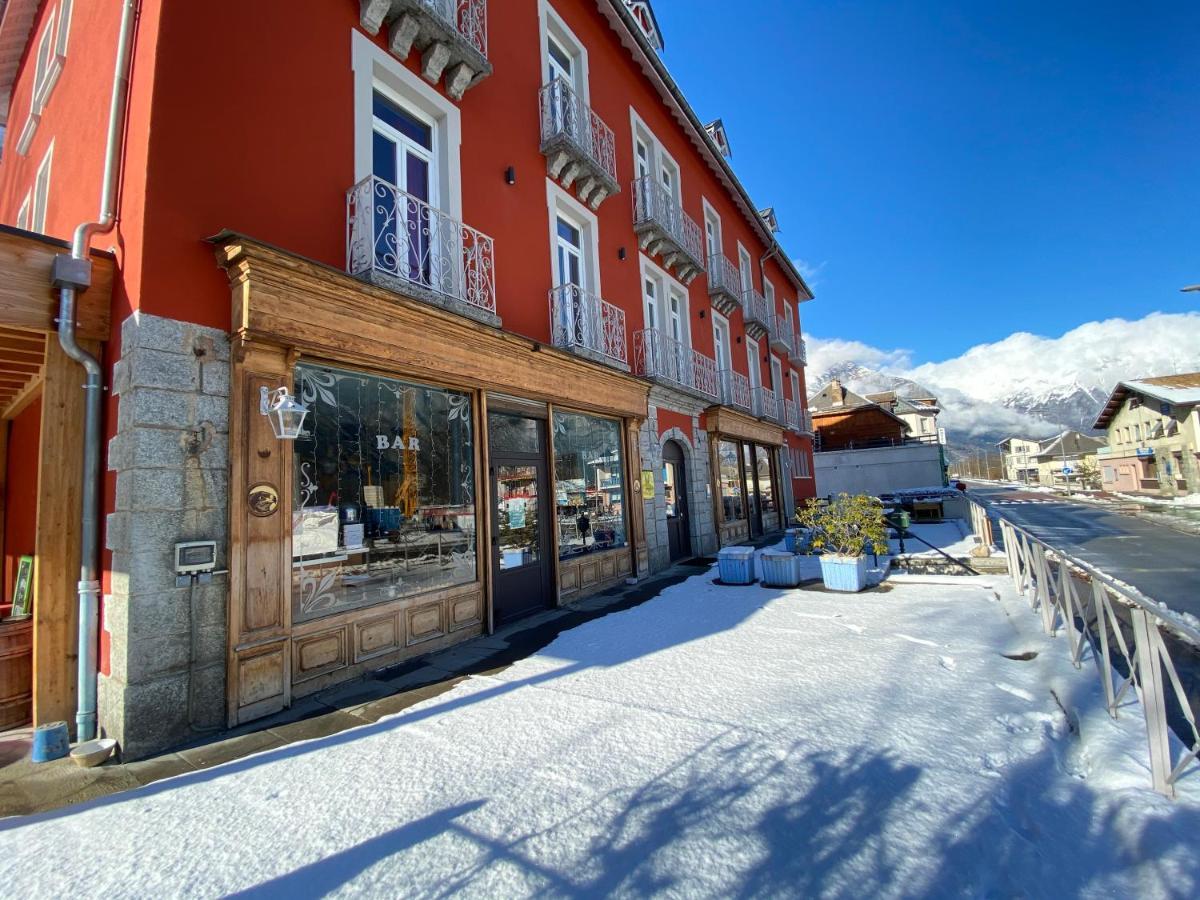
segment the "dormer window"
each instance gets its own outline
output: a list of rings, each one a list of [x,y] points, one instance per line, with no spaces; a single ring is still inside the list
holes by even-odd
[[[650,3],[646,0],[625,0],[625,5],[642,32],[651,45],[656,51],[661,52],[664,48],[664,43]]]

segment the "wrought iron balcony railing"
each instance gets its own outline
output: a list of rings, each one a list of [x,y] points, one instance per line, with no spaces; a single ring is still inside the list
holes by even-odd
[[[707,259],[707,274],[710,299],[713,306],[718,311],[727,316],[740,307],[742,294],[740,274],[737,268],[728,258],[721,254],[709,253]]]
[[[686,283],[704,270],[704,256],[700,229],[696,222],[684,212],[678,201],[650,174],[634,180],[634,227],[640,238],[640,247],[651,255],[660,255],[667,267],[674,268],[677,276]]]
[[[748,377],[735,371],[726,369],[720,372],[720,384],[721,388],[720,401],[722,405],[735,408],[747,412],[751,410],[751,393]]]
[[[768,333],[770,319],[765,298],[753,289],[743,290],[742,299],[742,305],[745,329],[751,338],[759,339]]]
[[[493,71],[488,56],[487,0],[362,0],[360,7],[360,25],[371,35],[377,34],[387,20],[392,22],[387,47],[400,59],[407,58],[414,46],[422,51],[421,74],[433,84],[437,84],[445,72],[447,93],[456,100],[461,99],[465,91],[487,77]]]
[[[610,303],[576,285],[568,284],[553,289],[550,294],[552,341],[555,346],[612,364],[628,371],[627,343],[624,311]]]
[[[790,322],[782,315],[769,311],[769,331],[771,348],[781,353],[790,354],[792,350],[793,333]]]
[[[807,408],[802,408],[799,414],[799,422],[798,433],[812,435],[814,432],[813,421],[811,413]]]
[[[752,414],[758,417],[776,422],[782,422],[782,415],[778,397],[774,391],[764,386],[760,386],[753,389],[752,394]]]
[[[610,195],[620,191],[616,170],[614,133],[576,93],[565,79],[560,77],[541,87],[539,95],[541,118],[541,151],[547,156],[550,176],[561,181],[564,187],[575,185],[580,199],[595,209]]]
[[[799,332],[795,332],[794,335],[791,357],[792,361],[802,366],[807,365],[807,348],[805,339],[801,337]]]
[[[785,424],[788,429],[796,432],[800,431],[799,409],[795,401],[785,400],[783,404],[785,413]]]
[[[718,401],[719,390],[716,366],[712,358],[692,349],[655,328],[649,328],[634,333],[634,374],[678,388],[712,401]]]
[[[493,239],[374,175],[363,180],[347,192],[347,272],[405,294],[444,306],[497,325]]]

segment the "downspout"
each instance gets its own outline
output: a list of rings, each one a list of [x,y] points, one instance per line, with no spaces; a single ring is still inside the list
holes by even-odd
[[[137,0],[124,0],[117,48],[108,124],[99,217],[95,221],[82,223],[75,229],[70,254],[58,254],[53,263],[52,283],[60,292],[58,327],[59,342],[65,354],[83,366],[86,373],[80,547],[81,566],[78,587],[79,620],[78,631],[77,739],[84,742],[96,737],[97,717],[98,623],[100,586],[98,561],[99,549],[99,498],[103,380],[100,362],[77,343],[75,331],[77,295],[91,284],[90,244],[94,236],[111,232],[115,226],[117,194],[132,53],[132,39],[137,16]]]

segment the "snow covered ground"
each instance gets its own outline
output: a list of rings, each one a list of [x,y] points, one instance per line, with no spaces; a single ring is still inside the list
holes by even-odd
[[[968,556],[977,545],[974,537],[965,521],[958,519],[949,519],[942,522],[914,524],[908,528],[909,535],[914,535],[944,552],[956,558]],[[919,540],[914,540],[909,537],[905,540],[905,556],[940,556],[937,552]],[[888,544],[892,555],[899,555],[899,539],[890,537]]]
[[[0,882],[7,896],[286,896],[353,895],[434,897],[458,893],[481,897],[606,895],[899,897],[928,896],[1196,896],[1200,891],[1200,777],[1186,778],[1174,803],[1150,791],[1141,718],[1132,707],[1115,723],[1104,713],[1093,670],[1075,671],[1005,578],[895,577],[879,592],[855,596],[810,591],[715,587],[709,570],[644,604],[568,631],[543,651],[493,676],[470,678],[452,691],[377,724],[278,749],[59,812],[0,822]]]

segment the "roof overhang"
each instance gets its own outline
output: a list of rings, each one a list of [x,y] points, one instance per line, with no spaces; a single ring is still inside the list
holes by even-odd
[[[599,9],[617,33],[623,45],[632,52],[643,72],[655,87],[673,115],[688,133],[694,145],[713,171],[733,196],[745,217],[769,249],[766,255],[774,258],[799,292],[801,302],[814,299],[813,292],[759,214],[758,209],[726,159],[722,155],[658,55],[651,46],[622,0],[596,0]]]

